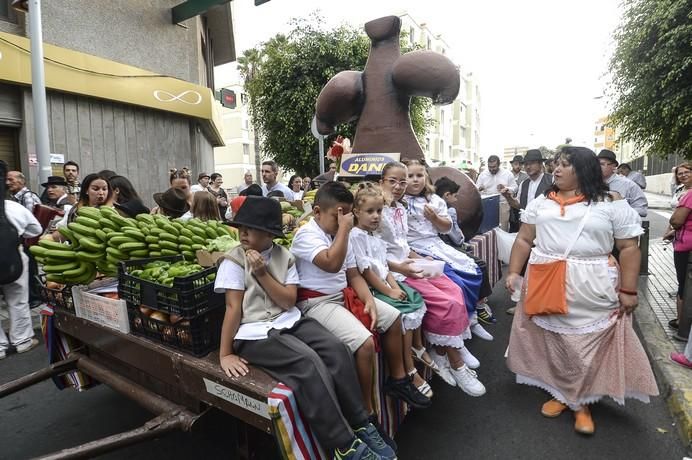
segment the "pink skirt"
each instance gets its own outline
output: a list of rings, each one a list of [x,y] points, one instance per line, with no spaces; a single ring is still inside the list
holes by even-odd
[[[463,339],[468,337],[469,318],[460,288],[445,275],[434,278],[424,278],[420,279],[406,278],[404,283],[419,292],[423,298],[427,309],[422,322],[422,328],[427,340],[433,345],[448,346],[460,349],[463,345]]]
[[[507,362],[509,369],[516,374],[517,383],[539,387],[551,394],[554,398],[575,409],[582,405],[594,403],[607,396],[624,405],[625,398],[634,398],[649,403],[649,396],[659,395],[656,381],[646,354],[632,326],[632,316],[626,315],[599,331],[583,334],[562,334],[546,330],[536,325],[523,312],[521,302],[515,312],[508,349]]]

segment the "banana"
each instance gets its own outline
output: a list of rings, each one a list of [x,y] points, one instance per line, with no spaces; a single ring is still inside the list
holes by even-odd
[[[101,242],[106,242],[107,240],[106,238],[107,234],[105,231],[99,228],[95,230],[95,237]]]
[[[68,240],[72,242],[74,242],[75,238],[73,233],[69,228],[65,226],[57,227],[57,231],[64,237]]]
[[[182,251],[182,253],[184,256],[186,260],[194,260],[196,256],[195,255],[193,252],[189,251]]]
[[[151,251],[159,251],[160,249],[160,245],[156,243],[150,243],[152,244],[148,244],[148,249]]]
[[[150,235],[146,235],[148,236],[145,236],[145,242],[149,243],[154,244],[158,243],[159,239],[157,236]]]
[[[177,237],[179,236],[179,232],[177,228],[170,224],[164,224],[163,226],[159,226],[166,232],[174,235]]]
[[[96,252],[78,251],[76,254],[77,259],[83,262],[97,262],[103,259],[106,254],[102,251]]]
[[[177,243],[178,241],[178,237],[172,234],[167,232],[163,232],[158,235],[159,241],[163,240],[168,241],[173,243]]]
[[[133,218],[129,217],[124,219],[128,222],[129,227],[130,226],[135,228],[139,227],[137,225],[137,220]]]
[[[127,226],[131,226],[129,221],[124,218],[118,214],[117,215],[117,212],[108,217],[110,220],[118,226],[118,228],[126,227]]]
[[[98,208],[92,207],[82,207],[77,211],[77,215],[80,216],[92,219],[98,221],[102,216],[102,215]]]
[[[60,243],[47,239],[40,239],[38,245],[43,248],[55,250],[60,251],[72,252],[71,246]]]
[[[108,263],[117,265],[118,264],[120,263],[122,259],[117,258],[113,256],[110,254],[106,254],[106,259],[105,259]]]
[[[107,227],[113,231],[117,231],[120,227],[115,223],[109,219],[107,218],[101,218],[100,220],[99,218],[99,223],[104,230],[104,232]]]
[[[209,237],[204,229],[205,228],[194,226],[189,226],[190,230],[194,232],[196,236],[197,236],[205,240]]]
[[[78,278],[84,275],[88,270],[88,262],[80,262],[78,267],[74,269],[64,271],[62,275],[66,278]]]
[[[137,250],[134,250],[130,251],[129,256],[132,258],[146,258],[149,254],[149,249],[141,249]]]
[[[193,251],[191,246],[190,245],[180,244],[178,247],[180,251],[184,252],[188,252],[192,253]]]
[[[95,252],[93,253],[103,252],[105,249],[105,244],[100,242],[92,238],[86,237],[80,240],[80,245],[88,252]]]
[[[180,235],[188,238],[192,238],[193,235],[194,237],[194,233],[188,228],[184,228],[180,230]]]
[[[109,243],[111,239],[115,237],[125,237],[125,234],[121,232],[111,232],[107,234],[107,239]]]
[[[94,219],[87,217],[83,216],[79,216],[75,218],[74,222],[78,223],[85,226],[90,227],[93,229],[99,229],[100,227],[99,219]]]
[[[204,245],[206,243],[206,239],[201,237],[197,235],[195,235],[191,238],[194,244]]]
[[[131,251],[141,249],[146,249],[147,247],[146,243],[143,242],[131,241],[119,245],[118,248],[121,251]]]
[[[171,250],[167,249],[163,248],[165,249],[161,249],[161,255],[178,255],[179,253],[179,252],[175,250]]]
[[[149,214],[140,214],[136,216],[136,220],[140,222],[143,222],[149,225],[155,225],[155,220],[153,216]]]
[[[182,245],[192,245],[193,243],[192,239],[182,235],[178,237],[178,242]]]
[[[47,273],[61,273],[68,270],[72,270],[78,268],[81,264],[77,261],[73,261],[57,265],[44,265],[43,269]]]
[[[125,260],[129,257],[124,253],[118,249],[113,247],[107,247],[106,250],[107,255],[110,255],[115,258],[121,260]]]
[[[179,232],[185,227],[178,221],[172,221],[170,224],[178,230],[178,232]]]
[[[153,258],[157,257],[161,257],[162,255],[162,253],[158,251],[150,251],[149,256]]]
[[[48,248],[38,245],[34,245],[29,248],[30,253],[35,257],[46,257],[46,253],[48,250]]]
[[[110,207],[102,207],[98,209],[102,217],[109,219],[114,215],[119,215],[115,209]]]
[[[138,241],[144,241],[145,239],[145,235],[141,232],[138,230],[126,228],[123,232],[125,235]]]
[[[82,235],[93,237],[95,236],[95,229],[79,223],[75,222],[68,223],[68,228],[74,232],[78,233]]]
[[[204,249],[204,246],[201,244],[192,244],[191,247],[192,250],[195,251]]]
[[[229,235],[229,234],[226,230],[221,227],[223,226],[218,226],[216,229],[217,235],[220,237]]]
[[[166,232],[158,227],[154,226],[150,228],[150,235],[156,236],[161,234],[162,233]]]
[[[112,247],[117,247],[119,248],[122,244],[129,243],[134,243],[138,241],[134,239],[127,236],[115,236],[117,237],[110,238],[108,242],[108,245]]]
[[[162,248],[161,250],[163,253],[163,249],[174,250],[178,250],[178,245],[175,243],[165,240],[161,240],[158,245]]]
[[[216,232],[214,227],[208,226],[204,228],[208,238],[213,239],[217,238],[218,236],[218,234]]]

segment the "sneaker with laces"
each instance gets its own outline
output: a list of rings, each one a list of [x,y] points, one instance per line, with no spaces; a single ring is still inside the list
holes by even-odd
[[[355,430],[354,431],[357,437],[366,444],[369,449],[380,458],[384,460],[396,460],[397,456],[393,449],[383,440],[376,428],[372,423],[368,423],[368,424]]]
[[[409,405],[415,408],[428,408],[431,404],[431,400],[417,389],[410,379],[406,377],[397,380],[389,377],[384,386],[385,393],[391,397],[404,401]]]
[[[456,386],[456,382],[454,378],[451,373],[451,368],[448,360],[446,355],[440,355],[434,351],[430,353],[432,359],[436,364],[439,369],[437,373],[446,383],[452,386]]]
[[[23,343],[16,346],[16,349],[17,353],[25,353],[31,350],[37,346],[39,345],[39,341],[37,339],[33,338],[31,340]]]
[[[466,364],[459,369],[451,369],[451,372],[458,386],[466,393],[471,396],[478,397],[484,395],[486,392],[484,385],[478,380],[477,375],[473,370],[469,369]]]
[[[356,437],[350,447],[345,452],[341,452],[340,449],[335,449],[334,454],[334,460],[379,460],[382,458],[376,454],[362,441]]]
[[[465,364],[471,369],[477,369],[480,365],[480,361],[473,355],[471,353],[464,345],[460,350],[461,357]]]
[[[486,303],[481,303],[476,306],[477,315],[480,321],[486,324],[493,324],[497,322],[497,320],[493,314],[491,307]]]
[[[373,413],[368,417],[368,421],[376,428],[381,437],[384,441],[386,443],[395,451],[397,451],[397,444],[389,435],[379,422],[377,414]]]
[[[471,328],[470,327],[472,334],[475,335],[480,338],[487,341],[491,341],[495,338],[480,324],[479,323],[472,325]],[[479,318],[480,320],[480,316],[479,314]]]

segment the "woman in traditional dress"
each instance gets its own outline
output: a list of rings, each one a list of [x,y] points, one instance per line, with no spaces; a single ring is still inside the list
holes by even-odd
[[[568,408],[575,412],[575,431],[591,435],[595,429],[588,406],[607,396],[621,404],[629,397],[648,402],[650,397],[659,393],[645,352],[632,327],[632,312],[638,304],[637,287],[640,259],[637,237],[643,233],[640,216],[618,194],[609,192],[603,181],[598,161],[594,153],[587,148],[567,146],[559,153],[555,164],[553,188],[531,202],[521,214],[522,225],[512,250],[506,285],[511,292],[520,281],[519,274],[525,262],[529,259],[529,270],[523,289],[522,298],[515,313],[508,349],[508,366],[516,375],[517,382],[542,388],[554,397],[543,405],[541,412],[545,417],[557,417]],[[567,314],[526,315],[524,308],[526,290],[531,288],[531,264],[547,264],[564,258],[567,252],[564,298],[567,306]],[[620,270],[609,255],[614,245],[620,250]]]

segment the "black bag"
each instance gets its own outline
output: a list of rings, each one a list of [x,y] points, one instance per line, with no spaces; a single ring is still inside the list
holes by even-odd
[[[0,270],[0,286],[14,282],[21,276],[23,269],[23,261],[20,254],[19,249],[21,242],[18,231],[15,227],[7,218],[5,214],[5,205],[6,183],[7,165],[4,161],[0,160],[0,254],[3,254],[4,261]]]

